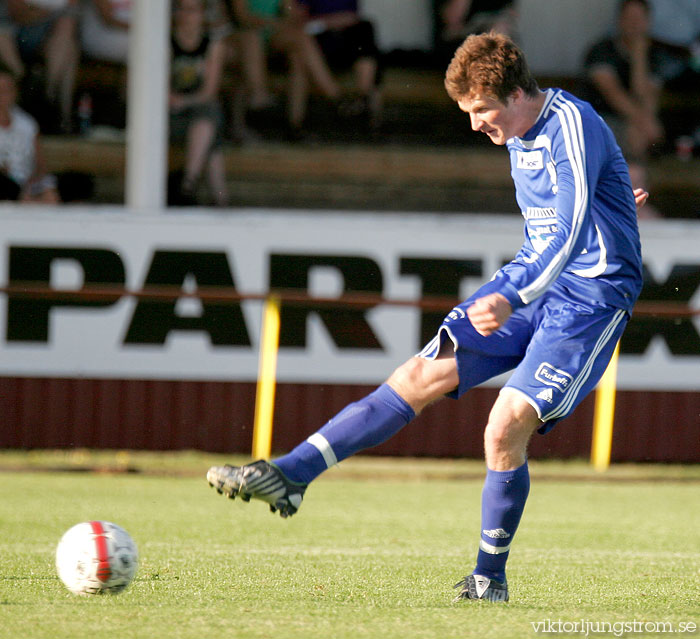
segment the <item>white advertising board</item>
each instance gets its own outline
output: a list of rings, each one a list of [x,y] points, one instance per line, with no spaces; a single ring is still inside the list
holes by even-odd
[[[39,282],[53,290],[79,290],[84,286],[113,286],[134,292],[150,286],[171,286],[192,294],[205,286],[226,287],[241,294],[265,294],[272,288],[296,288],[318,297],[336,297],[347,289],[367,291],[391,300],[418,300],[427,295],[466,297],[516,252],[522,238],[522,221],[515,216],[243,210],[220,215],[197,211],[149,216],[108,209],[87,213],[72,208],[41,211],[16,209],[2,211],[0,285],[15,287],[26,281]],[[257,374],[262,303],[258,300],[225,304],[184,297],[168,303],[119,295],[95,302],[0,295],[0,376],[254,381]],[[283,311],[282,341],[277,370],[281,382],[376,384],[423,346],[423,339],[437,327],[437,320],[414,307],[382,305],[368,310]],[[648,319],[636,322],[633,341],[619,361],[619,388],[627,389],[700,390],[700,317],[675,321]],[[642,228],[644,259],[652,297],[700,306],[700,224],[693,222],[648,222]]]

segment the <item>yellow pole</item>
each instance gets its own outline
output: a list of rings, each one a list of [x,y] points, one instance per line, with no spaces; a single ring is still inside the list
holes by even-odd
[[[608,366],[597,387],[595,399],[593,434],[591,450],[591,463],[597,471],[602,472],[609,468],[612,444],[616,389],[617,368],[620,346],[618,342]]]
[[[271,451],[276,377],[277,358],[279,342],[280,318],[280,299],[271,295],[264,303],[259,356],[259,363],[253,435],[252,457],[256,459],[269,459]]]

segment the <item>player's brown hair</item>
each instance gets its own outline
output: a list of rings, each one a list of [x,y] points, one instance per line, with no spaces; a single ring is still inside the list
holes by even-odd
[[[447,69],[445,80],[445,87],[449,96],[456,101],[478,94],[484,94],[495,98],[504,103],[514,90],[521,87],[527,95],[534,96],[538,89],[537,82],[531,74],[523,53],[508,36],[495,32],[469,36],[456,51]]]

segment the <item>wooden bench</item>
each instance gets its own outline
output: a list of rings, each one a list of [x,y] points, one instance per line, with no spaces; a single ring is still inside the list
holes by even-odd
[[[482,211],[516,212],[507,154],[469,132],[469,124],[444,91],[442,72],[429,69],[388,68],[383,86],[387,108],[387,139],[354,143],[321,143],[310,146],[268,142],[246,146],[230,146],[226,148],[227,175],[231,185],[232,203],[244,206],[299,206],[313,208],[358,208],[419,210]],[[59,136],[43,140],[50,170],[76,170],[91,173],[97,177],[97,201],[122,202],[125,166],[125,143]],[[698,159],[683,163],[670,154],[651,161],[652,194],[658,207],[670,217],[700,217],[700,181],[698,177]],[[79,91],[115,91],[125,79],[119,66],[97,63],[81,69],[78,83]],[[576,93],[579,86],[575,78],[549,77],[539,79],[542,87],[557,86]],[[663,107],[670,110],[687,108],[687,104],[676,96],[666,96]],[[175,148],[170,150],[170,166],[182,165],[182,149]],[[430,127],[435,127],[436,138],[431,137]]]

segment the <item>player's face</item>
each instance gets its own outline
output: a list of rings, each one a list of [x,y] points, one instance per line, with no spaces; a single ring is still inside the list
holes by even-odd
[[[505,103],[493,97],[483,94],[477,94],[459,100],[458,105],[462,111],[470,116],[471,126],[474,131],[486,133],[494,144],[501,145],[505,144],[508,139],[522,133],[519,129],[519,102],[522,96],[515,94],[507,99]]]

